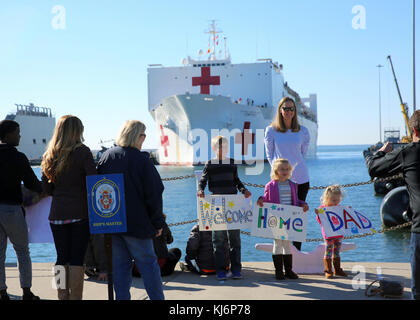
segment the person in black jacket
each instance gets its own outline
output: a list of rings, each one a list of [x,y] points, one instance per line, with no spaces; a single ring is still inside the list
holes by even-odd
[[[411,235],[411,251],[412,285],[412,299],[420,300],[420,109],[413,113],[409,120],[409,125],[413,132],[413,142],[401,148],[392,151],[392,144],[387,143],[373,155],[367,157],[366,162],[371,177],[384,177],[402,173],[407,189],[409,196],[409,206],[407,212],[408,217],[412,220]]]
[[[176,265],[180,259],[182,254],[181,250],[178,248],[174,248],[168,249],[167,245],[173,243],[173,238],[172,233],[169,227],[165,222],[162,232],[160,236],[153,239],[155,253],[156,253],[161,274],[162,277],[171,275],[174,271]],[[138,270],[138,269],[134,263],[132,275],[136,277],[141,277],[141,275]],[[164,214],[165,220],[167,216]]]
[[[0,122],[0,197],[0,300],[9,300],[6,283],[5,272],[5,263],[7,243],[7,237],[13,245],[17,256],[20,276],[20,284],[23,290],[22,300],[39,300],[39,297],[34,295],[30,289],[32,285],[32,268],[28,242],[28,230],[22,207],[22,195],[21,182],[23,181],[26,188],[41,193],[42,189],[41,183],[37,178],[32,169],[26,156],[16,149],[20,141],[20,128],[17,122],[10,120],[4,120]]]
[[[247,199],[252,193],[248,191],[240,180],[238,174],[237,167],[233,159],[227,158],[228,148],[228,140],[224,137],[219,135],[212,139],[212,147],[217,157],[208,161],[204,167],[202,175],[198,185],[197,196],[204,197],[204,190],[207,184],[210,192],[214,195],[219,194],[237,194],[238,189]],[[215,259],[216,267],[216,278],[222,281],[227,279],[225,268],[226,262],[226,250],[225,243],[228,238],[230,250],[229,254],[231,265],[232,279],[242,279],[241,249],[240,230],[224,230],[212,231],[212,235]]]
[[[90,236],[88,245],[84,259],[85,269],[85,273],[87,276],[96,278],[99,281],[107,281],[107,263],[104,241],[104,234],[91,234]]]
[[[160,270],[153,245],[153,238],[160,236],[165,223],[162,208],[162,195],[164,187],[160,177],[147,152],[142,152],[141,148],[146,136],[145,132],[146,126],[141,121],[129,120],[123,126],[116,141],[116,146],[107,150],[102,156],[98,164],[98,174],[105,174],[121,173],[124,177],[125,200],[127,229],[127,233],[113,234],[112,239],[112,259],[115,291],[117,300],[129,300],[132,277],[132,259],[143,276],[146,292],[151,300],[164,300]]]
[[[213,251],[212,232],[199,230],[199,224],[197,224],[192,227],[187,243],[186,250],[185,262],[180,263],[181,269],[184,271],[189,271],[204,275],[210,275],[216,273],[214,252]],[[226,260],[225,271],[229,269],[230,262],[229,257],[229,244],[226,238],[225,244]]]
[[[213,249],[212,232],[200,231],[198,223],[191,229],[189,238],[187,242],[186,250],[186,254],[185,258],[186,266],[182,266],[182,269],[201,274],[216,274],[215,261]]]
[[[172,248],[168,249],[167,244],[171,244],[174,240],[171,232],[166,222],[163,228],[162,235],[154,239],[154,246],[158,261],[159,267],[160,265],[161,276],[167,276],[173,273],[176,265],[180,259],[182,254],[181,250],[178,248]]]

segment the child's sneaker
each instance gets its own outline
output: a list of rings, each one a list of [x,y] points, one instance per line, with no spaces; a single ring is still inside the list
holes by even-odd
[[[218,279],[216,280],[222,281],[227,280],[226,272],[222,271],[221,272],[217,272],[216,278]]]
[[[232,279],[237,279],[235,280],[239,279],[242,279],[242,275],[240,271],[233,271],[233,274]]]

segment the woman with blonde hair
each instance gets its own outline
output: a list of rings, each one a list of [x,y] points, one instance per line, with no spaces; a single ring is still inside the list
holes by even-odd
[[[153,239],[161,235],[165,220],[162,210],[162,195],[164,187],[160,177],[147,152],[142,152],[141,148],[146,137],[145,131],[146,127],[141,121],[131,120],[124,123],[116,140],[116,146],[106,151],[102,156],[98,165],[98,173],[103,174],[110,174],[121,173],[124,177],[125,202],[126,210],[127,233],[112,234],[112,258],[114,282],[114,287],[117,300],[129,300],[132,277],[132,259],[135,264],[142,276],[147,294],[151,300],[164,300],[160,270],[153,245]]]
[[[303,201],[306,201],[306,197],[309,189],[309,174],[304,159],[309,145],[310,137],[309,132],[307,128],[299,124],[296,105],[293,99],[289,97],[284,97],[279,102],[276,114],[271,124],[265,130],[265,147],[268,160],[271,166],[276,158],[284,158],[288,160],[294,169],[290,179],[298,184],[298,198]],[[301,248],[301,242],[292,242],[299,251]]]
[[[86,180],[86,176],[97,174],[92,154],[89,148],[83,144],[83,134],[84,128],[80,119],[71,115],[64,115],[58,121],[52,137],[44,154],[41,165],[43,186],[45,191],[52,196],[52,201],[49,218],[57,254],[57,259],[55,269],[59,271],[61,275],[65,274],[66,282],[57,284],[58,296],[59,300],[81,300],[83,293],[84,269],[83,262],[90,235],[89,231]]]

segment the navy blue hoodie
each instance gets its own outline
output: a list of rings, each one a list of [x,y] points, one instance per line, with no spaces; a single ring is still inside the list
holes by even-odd
[[[164,187],[159,174],[152,162],[148,153],[131,147],[121,147],[117,146],[107,150],[102,156],[98,164],[98,174],[107,174],[122,173],[124,177],[125,200],[127,223],[127,235],[142,239],[150,238],[154,238],[157,233],[157,230],[163,228],[165,221],[162,210],[162,195]]]

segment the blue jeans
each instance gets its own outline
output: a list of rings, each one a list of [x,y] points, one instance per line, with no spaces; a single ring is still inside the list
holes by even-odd
[[[128,236],[120,235],[112,235],[112,258],[113,270],[114,288],[117,300],[130,300],[130,290],[132,279],[132,261],[134,260],[135,264],[142,276],[145,288],[150,300],[164,300],[164,296],[163,291],[160,270],[154,248],[152,239],[140,239]]]
[[[418,233],[413,233],[415,232],[411,233],[411,254],[410,261],[411,259],[412,279],[412,287],[411,289],[412,293],[411,295],[413,300],[420,300],[420,234]]]
[[[231,264],[231,272],[241,271],[241,249],[240,230],[224,230],[222,231],[212,231],[212,238],[215,258],[215,262],[216,272],[226,271],[227,254],[226,253],[226,242],[229,238],[229,256]]]

